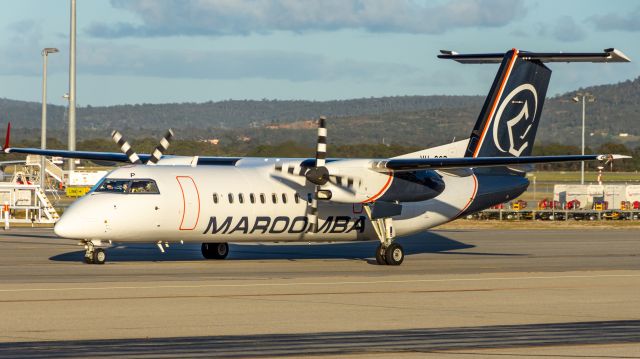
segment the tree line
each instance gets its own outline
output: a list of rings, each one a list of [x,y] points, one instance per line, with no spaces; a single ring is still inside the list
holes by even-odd
[[[85,106],[79,108],[77,114],[78,138],[109,137],[111,130],[118,129],[129,137],[145,137],[152,133],[160,134],[168,128],[173,128],[179,138],[187,140],[223,138],[226,145],[236,137],[249,138],[252,142],[263,145],[278,145],[291,139],[299,143],[313,143],[315,136],[314,129],[291,126],[324,115],[328,117],[329,136],[332,143],[340,145],[367,143],[391,143],[425,148],[468,137],[485,101],[485,96],[398,96],[390,97],[327,101],[279,100],[232,100],[197,103],[143,104],[109,106]],[[576,90],[591,92],[596,100],[587,104],[586,128],[588,143],[595,147],[611,142],[622,143],[633,149],[640,144],[640,77],[615,84],[596,86]],[[581,139],[581,106],[570,99],[576,94],[574,91],[546,99],[536,138],[549,143],[579,144]],[[0,99],[0,128],[5,128],[7,122],[12,121],[15,139],[28,138],[40,130],[40,103]],[[65,107],[50,105],[48,111],[50,136],[64,138],[66,134]]]
[[[315,154],[315,145],[289,140],[273,144],[257,144],[252,142],[230,141],[225,144],[215,145],[208,142],[192,140],[174,140],[166,154],[193,156],[231,156],[254,157],[287,157],[312,158]],[[334,145],[328,143],[328,156],[338,158],[388,158],[420,150],[426,148],[419,146],[410,146],[375,144],[346,144]],[[617,171],[640,171],[640,146],[631,148],[619,143],[605,143],[596,147],[586,147],[585,154],[619,154],[632,156],[634,158],[615,161],[612,170]],[[581,147],[557,143],[535,145],[532,155],[550,156],[555,155],[576,155],[581,153]],[[77,150],[111,152],[116,152],[120,150],[111,140],[101,138],[78,141]],[[143,138],[130,141],[134,150],[140,153],[151,153],[159,141],[154,138]],[[538,170],[556,170],[576,171],[580,169],[580,162],[543,164],[537,165]],[[66,149],[66,144],[52,137],[48,142],[48,148],[55,149]],[[15,147],[32,147],[39,148],[39,141],[20,141],[11,145]],[[22,159],[26,156],[19,154],[6,154],[4,160]],[[587,162],[587,169],[595,171],[599,163],[593,162]]]

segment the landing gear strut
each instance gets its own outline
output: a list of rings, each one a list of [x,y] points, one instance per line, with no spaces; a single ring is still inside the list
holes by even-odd
[[[397,243],[394,243],[395,237],[395,232],[393,226],[393,221],[391,217],[376,218],[373,214],[371,207],[368,204],[364,206],[365,211],[372,223],[375,231],[381,243],[377,246],[375,255],[377,264],[382,265],[400,265],[404,259],[404,251],[401,245]]]
[[[227,243],[202,243],[201,249],[203,257],[207,259],[225,259],[229,252],[229,247]]]

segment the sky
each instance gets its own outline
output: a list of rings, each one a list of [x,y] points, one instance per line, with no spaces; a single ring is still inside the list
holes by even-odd
[[[619,82],[640,76],[640,1],[566,0],[562,1],[522,0],[156,0],[77,0],[77,106],[217,101],[229,99],[284,99],[323,100],[412,95],[486,95],[498,65],[465,65],[435,58],[441,48],[461,52],[503,52],[513,48],[532,51],[596,52],[612,47],[622,50],[635,62],[624,64],[550,64],[553,74],[548,94],[554,95],[587,86]],[[58,47],[61,53],[49,55],[48,100],[50,104],[65,105],[62,95],[68,91],[69,37],[70,0],[21,0],[0,2],[0,97],[32,101],[41,101],[42,47]]]

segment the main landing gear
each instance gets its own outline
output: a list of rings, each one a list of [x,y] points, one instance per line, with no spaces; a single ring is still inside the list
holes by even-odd
[[[225,259],[229,252],[229,247],[227,243],[202,243],[201,249],[203,257],[207,259]]]
[[[92,241],[88,240],[84,242],[85,249],[84,262],[88,264],[104,264],[106,260],[106,253],[104,249],[96,246],[101,245],[101,241],[97,244]]]
[[[379,265],[400,265],[404,259],[404,251],[401,245],[394,242],[395,238],[395,232],[393,226],[393,221],[391,217],[376,218],[373,214],[370,205],[365,205],[364,207],[365,211],[372,223],[375,231],[381,243],[377,246],[375,255],[376,261]]]
[[[386,247],[382,243],[378,245],[376,251],[376,262],[380,265],[399,265],[403,262],[404,258],[404,251],[401,245],[397,243],[392,243]]]

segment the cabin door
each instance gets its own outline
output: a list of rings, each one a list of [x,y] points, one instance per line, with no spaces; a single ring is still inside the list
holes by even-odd
[[[182,199],[181,219],[179,227],[179,230],[194,230],[197,225],[200,213],[200,204],[198,188],[192,177],[188,176],[176,176],[179,187],[181,191]]]

